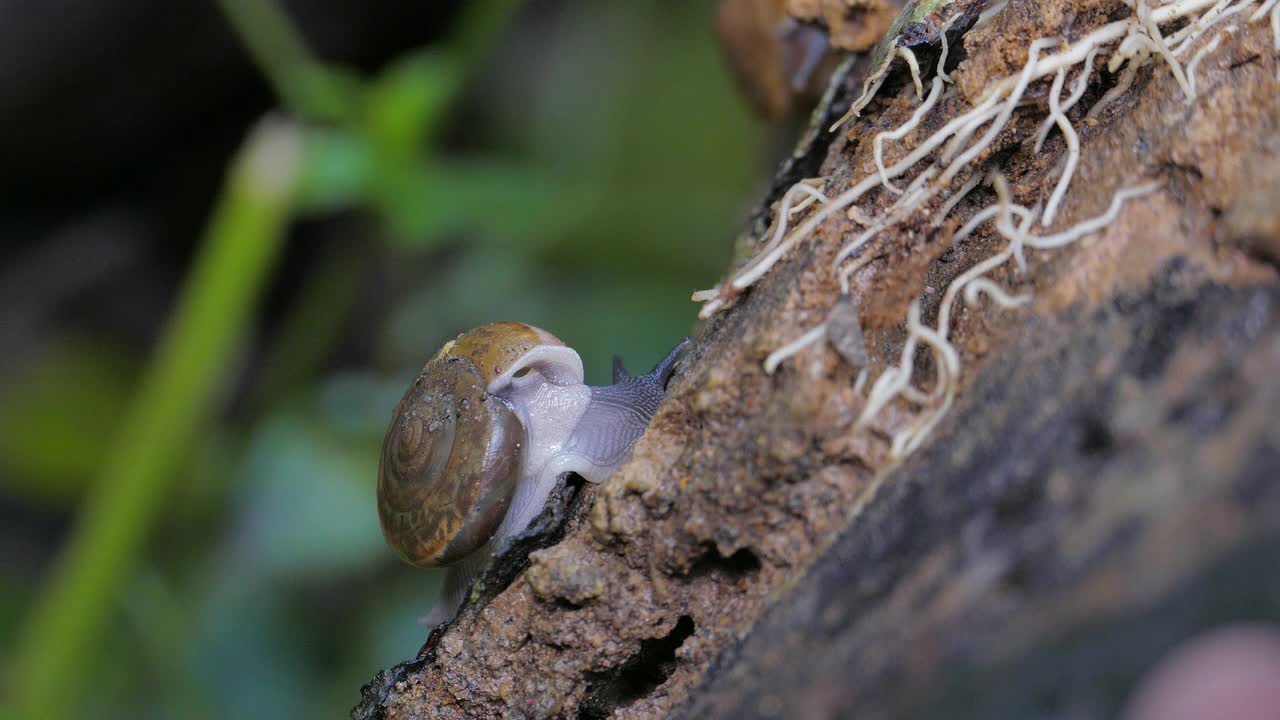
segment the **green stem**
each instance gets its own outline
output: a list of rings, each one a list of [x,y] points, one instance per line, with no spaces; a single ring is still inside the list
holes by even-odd
[[[368,258],[350,244],[334,242],[308,273],[281,324],[263,361],[249,405],[249,416],[263,417],[267,411],[311,383],[341,338],[365,278]]]
[[[465,71],[473,73],[500,37],[515,10],[520,4],[522,0],[489,0],[485,2],[472,2],[465,5],[464,14],[450,40],[448,46],[451,57]]]
[[[223,13],[282,102],[297,116],[311,120],[349,119],[351,110],[347,97],[336,75],[317,60],[296,28],[274,0],[219,0]]]
[[[280,249],[294,206],[301,144],[296,127],[269,118],[254,129],[234,161],[182,294],[109,454],[42,595],[38,597],[15,652],[11,691],[18,701],[19,717],[53,719],[68,716],[79,699],[77,693],[109,612],[118,607],[122,584],[128,581],[147,538],[162,512],[169,487],[213,411],[256,303]]]

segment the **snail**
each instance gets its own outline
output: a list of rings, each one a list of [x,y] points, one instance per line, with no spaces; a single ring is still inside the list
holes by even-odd
[[[417,566],[450,566],[442,599],[428,621],[447,621],[457,609],[471,580],[503,543],[521,534],[543,508],[558,479],[572,472],[595,484],[603,481],[622,463],[656,411],[677,359],[689,340],[683,341],[647,375],[630,376],[615,356],[613,385],[587,386],[578,353],[546,331],[521,323],[501,321],[470,330],[449,341],[421,370],[395,410],[385,437],[378,470],[377,507],[384,540],[402,559]]]

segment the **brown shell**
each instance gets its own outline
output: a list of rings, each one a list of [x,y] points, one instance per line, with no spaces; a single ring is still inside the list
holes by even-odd
[[[380,460],[377,491],[379,516],[385,540],[402,558],[416,565],[436,566],[454,563],[484,545],[496,530],[506,512],[520,473],[525,433],[516,415],[503,403],[485,392],[489,383],[531,348],[544,344],[564,344],[547,332],[519,323],[495,323],[466,332],[447,344],[422,370],[397,407],[387,431]]]
[[[446,356],[467,358],[476,365],[486,385],[507,369],[528,351],[540,345],[565,345],[557,337],[539,328],[516,322],[497,322],[484,325],[461,334],[447,344],[438,352],[433,361]]]

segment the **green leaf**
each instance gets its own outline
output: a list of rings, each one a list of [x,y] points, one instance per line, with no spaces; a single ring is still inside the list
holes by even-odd
[[[238,505],[237,552],[250,576],[257,579],[330,577],[365,567],[387,556],[374,507],[377,453],[381,437],[343,435],[326,424],[309,419],[310,411],[276,414],[254,433],[242,465],[240,484],[245,489]]]
[[[365,99],[364,126],[382,161],[394,162],[410,162],[423,151],[423,141],[431,136],[438,127],[448,103],[453,97],[460,78],[459,67],[439,53],[423,52],[397,60],[386,68],[368,87]]]
[[[568,185],[560,179],[541,171],[515,163],[476,159],[460,161],[434,163],[430,170],[417,173],[395,186],[384,185],[381,206],[392,232],[393,242],[402,249],[419,251],[437,244],[442,234],[466,233],[474,242],[498,246],[509,252],[532,255],[545,245],[546,241],[579,223],[602,203],[602,189]]]
[[[0,463],[12,491],[29,500],[57,505],[72,504],[98,469],[113,439],[138,369],[133,358],[103,346],[74,342],[53,348],[10,379],[3,393],[6,399],[0,406]]]
[[[375,168],[374,151],[362,136],[341,130],[317,129],[306,133],[300,187],[301,203],[307,210],[332,210],[356,203],[369,194]]]

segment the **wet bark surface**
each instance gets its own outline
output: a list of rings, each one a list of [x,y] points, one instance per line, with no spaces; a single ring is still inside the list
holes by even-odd
[[[890,457],[890,437],[913,413],[899,402],[858,426],[866,395],[854,390],[858,372],[834,350],[817,344],[786,361],[774,376],[761,369],[766,355],[827,318],[840,293],[830,267],[841,246],[895,198],[877,192],[818,227],[730,308],[705,323],[670,386],[668,398],[628,463],[606,482],[575,494],[563,540],[517,559],[509,582],[488,582],[452,624],[433,633],[418,660],[386,671],[367,687],[355,717],[786,717],[954,715],[1021,717],[1052,712],[1113,713],[1142,669],[1180,638],[1219,620],[1280,616],[1274,581],[1260,579],[1280,554],[1280,445],[1274,427],[1280,392],[1269,387],[1280,368],[1280,291],[1269,251],[1276,244],[1275,167],[1280,158],[1280,99],[1269,27],[1247,24],[1198,65],[1199,96],[1190,104],[1164,65],[1147,65],[1124,95],[1091,120],[1083,115],[1117,80],[1106,72],[1069,116],[1080,135],[1080,164],[1055,228],[1102,215],[1119,189],[1154,180],[1159,189],[1126,205],[1100,232],[1058,250],[1028,253],[1025,273],[1008,264],[989,275],[1004,288],[1035,297],[1026,307],[1000,308],[988,299],[957,307],[949,338],[963,361],[956,405],[919,450],[902,461]],[[908,304],[918,298],[931,322],[948,282],[1004,245],[992,230],[955,240],[959,227],[994,196],[980,187],[938,223],[925,211],[878,235],[850,286],[873,378],[898,360]],[[958,89],[903,142],[907,150],[973,101],[984,81],[1017,72],[1029,38],[1059,33],[1076,37],[1128,11],[1108,3],[1014,3],[987,25],[967,33],[949,64]],[[789,166],[819,168],[833,194],[874,172],[871,137],[906,121],[918,103],[906,73],[895,73],[860,119]],[[1032,144],[1048,103],[1043,82],[1036,83],[979,164],[1003,172],[1016,202],[1032,207],[1049,197],[1066,144],[1056,133],[1038,154]],[[866,68],[838,77],[837,103],[856,95]],[[935,370],[923,356],[915,369],[926,381]],[[906,154],[893,146],[887,164]]]
[[[1202,283],[1176,259],[1149,290],[1124,293],[1099,310],[1043,319],[988,368],[935,442],[896,470],[861,517],[737,645],[717,662],[681,717],[1115,717],[1139,676],[1177,642],[1213,625],[1234,621],[1280,620],[1280,580],[1272,570],[1280,559],[1280,435],[1274,425],[1280,389],[1272,380],[1280,370],[1280,290],[1273,286],[1233,289]]]

